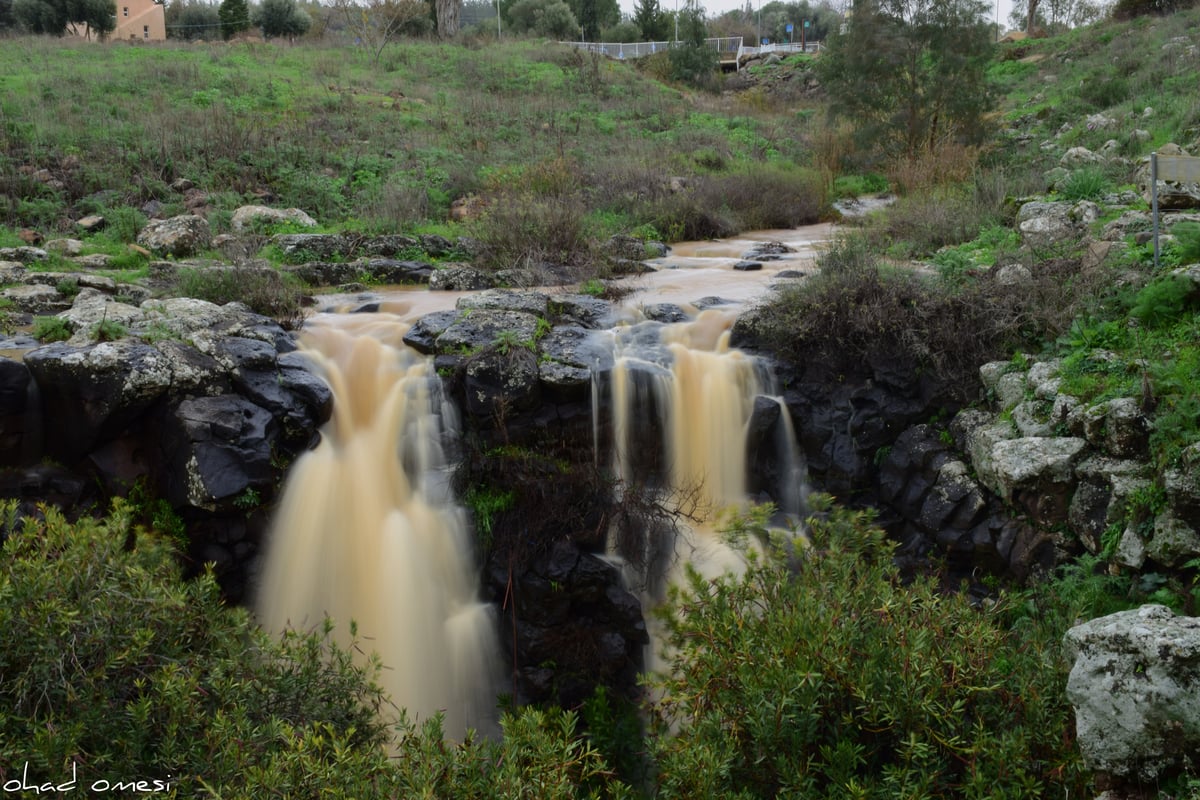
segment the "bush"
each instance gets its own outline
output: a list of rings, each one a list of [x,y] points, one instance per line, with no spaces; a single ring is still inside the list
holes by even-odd
[[[1182,222],[1172,226],[1171,233],[1174,238],[1172,248],[1180,263],[1185,265],[1200,262],[1200,223],[1192,222]]]
[[[294,278],[268,268],[252,267],[213,267],[215,268],[184,269],[179,271],[177,291],[183,296],[204,300],[220,305],[235,301],[244,303],[254,312],[275,318],[286,328],[297,328],[302,322],[301,293]]]
[[[1063,199],[1075,202],[1085,200],[1095,200],[1112,189],[1112,183],[1102,170],[1093,167],[1076,170],[1072,172],[1060,187],[1059,192]]]
[[[561,0],[518,0],[505,12],[513,31],[520,33],[531,33],[541,36],[571,40],[579,38],[581,30],[574,14],[566,3]]]
[[[487,213],[473,224],[472,234],[484,247],[483,262],[495,269],[540,267],[546,264],[577,266],[584,273],[592,269],[593,261],[589,232],[585,223],[585,209],[581,199],[571,196],[544,196],[526,192],[518,195],[508,195],[490,205]]]
[[[6,642],[0,650],[0,700],[7,712],[0,718],[0,765],[28,764],[29,774],[58,781],[78,763],[80,787],[104,780],[168,780],[181,796],[199,796],[202,783],[217,789],[269,782],[270,772],[286,757],[319,777],[341,761],[356,761],[362,777],[387,768],[381,694],[366,672],[322,636],[293,634],[276,643],[255,627],[245,611],[225,608],[211,572],[183,583],[169,543],[132,525],[130,508],[118,501],[107,518],[69,524],[57,510],[45,507],[41,520],[27,517],[19,524],[14,502],[0,503],[0,535],[4,535],[0,572],[0,619]]]
[[[773,540],[741,577],[727,576],[710,583],[693,572],[688,585],[673,592],[665,618],[670,649],[670,676],[655,678],[651,689],[662,698],[653,707],[661,798],[687,797],[930,798],[1027,798],[1045,795],[1074,796],[1087,790],[1080,759],[1070,736],[1072,711],[1064,696],[1065,675],[1053,657],[1061,631],[1012,633],[1003,625],[1011,599],[980,611],[962,594],[942,595],[930,579],[903,584],[892,562],[893,546],[863,512],[831,511],[808,520],[809,547]]]
[[[31,336],[44,343],[68,340],[71,336],[71,331],[65,320],[57,316],[40,316],[35,319]]]

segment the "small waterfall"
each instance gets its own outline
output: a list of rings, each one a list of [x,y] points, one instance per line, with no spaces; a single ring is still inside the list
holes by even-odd
[[[760,361],[728,346],[732,316],[707,310],[691,322],[664,326],[644,323],[613,332],[614,364],[611,375],[612,470],[625,491],[652,482],[664,505],[677,507],[685,519],[664,537],[646,536],[643,553],[613,552],[627,565],[625,577],[649,607],[662,601],[666,585],[682,577],[686,564],[710,578],[727,571],[738,573],[745,567],[742,555],[726,543],[718,531],[721,512],[747,505],[747,440],[758,397],[775,394],[772,377]],[[804,478],[789,414],[780,397],[773,398],[780,410],[775,440],[781,485],[774,490],[781,512],[798,513]],[[661,446],[662,462],[647,465],[647,453]],[[647,663],[656,664],[657,653],[651,653]]]
[[[441,403],[439,384],[428,360],[400,344],[403,327],[388,321],[344,320],[338,326],[313,325],[306,329],[306,347],[332,388],[335,399],[334,414],[318,447],[298,460],[292,468],[270,538],[257,609],[263,625],[273,631],[313,628],[330,616],[343,643],[348,642],[351,619],[356,623],[360,649],[378,653],[384,668],[379,681],[410,718],[424,719],[444,711],[446,735],[459,739],[468,727],[481,730],[492,726],[500,671],[497,635],[490,608],[477,601],[473,551],[465,511],[455,503],[448,488],[442,429],[454,419],[453,409]]]

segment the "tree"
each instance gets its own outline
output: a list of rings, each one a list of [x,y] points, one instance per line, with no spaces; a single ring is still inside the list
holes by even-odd
[[[167,34],[169,38],[188,40],[203,40],[215,38],[220,35],[222,26],[217,7],[208,3],[191,1],[185,3],[181,0],[177,0],[166,7],[166,20]]]
[[[588,41],[597,41],[601,30],[606,27],[611,27],[620,21],[621,14],[617,0],[566,0],[569,6],[582,28],[584,39]]]
[[[457,35],[459,28],[459,16],[461,8],[462,0],[434,0],[438,36],[442,38],[452,38]]]
[[[983,133],[983,116],[992,106],[992,96],[984,76],[992,52],[990,28],[986,20],[987,7],[976,0],[856,0],[846,30],[831,37],[827,51],[816,65],[830,95],[833,113],[853,121],[864,144],[886,157],[912,156],[933,150],[948,139],[977,144]]]
[[[633,21],[639,27],[643,41],[664,41],[671,38],[670,20],[663,12],[658,0],[638,0],[634,8]]]
[[[563,0],[517,0],[509,11],[510,24],[514,33],[531,33],[541,36],[562,39],[574,39],[580,35],[580,27],[569,7]]]
[[[680,13],[678,22],[679,42],[671,47],[668,56],[671,67],[671,77],[676,80],[702,87],[710,87],[718,67],[718,52],[706,43],[707,31],[704,15],[704,9],[693,0],[687,0],[687,6]]]
[[[15,26],[16,21],[12,13],[12,0],[0,0],[0,31],[5,31]]]
[[[246,0],[222,0],[218,10],[218,15],[221,25],[221,33],[223,38],[228,39],[240,32],[248,29],[251,25],[249,9]]]
[[[62,36],[70,25],[85,26],[89,33],[94,33],[102,37],[114,30],[116,25],[116,11],[115,0],[13,0],[12,14],[22,27],[29,32]]]
[[[381,55],[387,44],[406,32],[412,32],[426,21],[428,16],[428,6],[420,0],[367,0],[362,5],[348,0],[338,0],[335,7],[355,39],[371,53],[374,65],[378,65]]]
[[[254,25],[261,28],[265,38],[286,37],[291,38],[301,35],[307,31],[311,24],[311,18],[297,7],[295,0],[264,0],[252,13],[252,21]]]

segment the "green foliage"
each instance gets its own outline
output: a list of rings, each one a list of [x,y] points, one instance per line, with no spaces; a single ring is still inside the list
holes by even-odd
[[[292,38],[305,34],[311,25],[311,19],[307,13],[299,8],[294,0],[262,0],[251,15],[251,22],[262,29],[265,38],[287,37]]]
[[[71,331],[65,320],[57,316],[39,316],[34,321],[32,336],[42,342],[65,341],[71,337]]]
[[[634,7],[633,21],[641,31],[641,41],[664,41],[672,38],[671,19],[663,10],[658,0],[637,0]]]
[[[761,556],[752,556],[745,575],[708,582],[693,572],[687,586],[673,591],[667,615],[669,675],[653,679],[655,738],[660,797],[829,797],[1022,798],[1072,795],[1085,791],[1085,777],[1076,748],[1061,733],[1069,728],[1072,711],[1063,694],[1065,675],[1050,656],[1061,632],[1010,631],[1003,622],[1014,600],[1003,597],[988,610],[975,609],[964,595],[941,593],[931,580],[903,583],[891,561],[892,544],[862,513],[835,510],[820,513],[807,522],[811,546],[774,541]]]
[[[717,52],[706,43],[707,29],[705,24],[703,8],[694,0],[687,0],[685,7],[678,15],[679,39],[668,52],[671,79],[701,88],[715,89],[715,76],[719,65]]]
[[[1139,291],[1130,315],[1149,328],[1162,328],[1173,324],[1178,321],[1186,311],[1200,307],[1200,300],[1194,284],[1190,279],[1182,276],[1171,276],[1154,281]]]
[[[840,198],[853,198],[868,194],[873,194],[888,191],[888,182],[886,177],[876,173],[868,173],[861,175],[842,175],[835,179],[833,190],[833,194]]]
[[[30,775],[57,777],[77,762],[80,785],[131,778],[168,781],[183,796],[197,796],[203,784],[221,793],[239,791],[265,796],[254,788],[306,769],[325,777],[336,764],[345,780],[387,770],[386,730],[378,714],[384,702],[366,670],[354,666],[348,653],[330,644],[327,634],[291,634],[275,642],[256,628],[245,611],[226,607],[210,572],[184,583],[168,543],[133,526],[130,508],[118,501],[107,518],[69,524],[53,507],[14,525],[14,503],[5,504],[3,516],[9,520],[0,561],[0,619],[7,642],[0,652],[0,700],[7,711],[0,719],[0,764],[29,763]]]
[[[581,29],[571,9],[564,0],[518,0],[510,8],[508,13],[512,30],[521,33],[530,33],[540,36],[572,40],[581,36]]]
[[[167,6],[166,13],[167,37],[187,40],[211,40],[220,36],[222,25],[217,6],[196,0],[176,0]]]
[[[1171,233],[1174,239],[1172,249],[1182,264],[1200,263],[1200,223],[1194,222],[1182,222],[1172,226]]]
[[[1101,169],[1093,167],[1086,167],[1072,172],[1059,188],[1058,193],[1067,201],[1095,200],[1112,190],[1112,183]]]
[[[179,271],[177,291],[183,296],[204,300],[220,305],[235,301],[244,303],[257,313],[276,318],[287,327],[298,327],[302,322],[301,294],[293,277],[267,268],[247,267],[185,268]]]
[[[218,9],[218,17],[221,24],[221,33],[224,39],[228,39],[240,32],[248,29],[251,25],[250,10],[246,0],[222,0]]]
[[[114,0],[12,0],[12,15],[24,29],[32,33],[62,36],[70,24],[86,25],[92,33],[102,37],[116,28],[116,6]]]
[[[883,0],[877,3],[859,3],[844,30],[829,37],[828,49],[817,63],[822,84],[830,93],[834,113],[852,121],[864,143],[888,156],[913,155],[935,148],[940,140],[952,137],[978,143],[983,135],[983,118],[994,102],[985,75],[992,52],[990,27],[983,21],[978,4],[972,0],[925,4],[908,0]]]
[[[113,320],[104,319],[92,325],[89,331],[89,335],[92,340],[98,342],[109,342],[118,340],[125,337],[128,333],[128,329],[123,324]]]

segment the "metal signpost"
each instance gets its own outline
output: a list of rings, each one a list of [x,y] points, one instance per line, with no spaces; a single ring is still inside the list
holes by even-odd
[[[1160,255],[1158,193],[1157,185],[1159,180],[1200,184],[1200,158],[1180,155],[1163,155],[1153,152],[1150,157],[1150,164],[1154,249],[1154,268],[1158,269]]]

